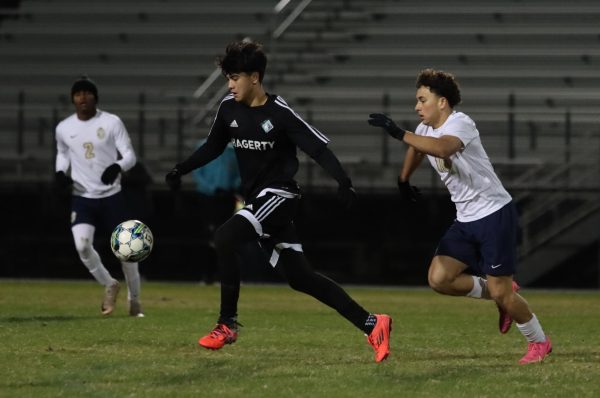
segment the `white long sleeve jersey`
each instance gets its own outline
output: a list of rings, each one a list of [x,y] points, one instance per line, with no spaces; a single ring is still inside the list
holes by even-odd
[[[136,156],[128,133],[119,116],[98,109],[96,115],[87,121],[80,120],[75,113],[59,123],[56,128],[57,155],[55,169],[66,173],[70,167],[73,181],[73,194],[88,198],[101,198],[113,195],[121,190],[120,174],[113,184],[106,185],[101,181],[101,177],[106,168],[116,162],[124,172],[130,169],[136,164]]]
[[[454,111],[448,118],[443,125],[436,129],[421,123],[414,132],[419,135],[439,138],[443,135],[450,135],[458,137],[463,144],[462,149],[444,160],[427,154],[429,161],[447,188],[456,207],[458,221],[467,222],[478,220],[496,211],[501,208],[512,200],[511,196],[505,189],[497,176],[481,142],[480,135],[473,120],[464,113]]]

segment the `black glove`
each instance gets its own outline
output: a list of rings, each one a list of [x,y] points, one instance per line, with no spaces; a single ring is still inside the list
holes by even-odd
[[[421,194],[418,188],[410,185],[409,181],[402,181],[398,177],[397,183],[400,194],[401,200],[415,203],[421,199]]]
[[[116,163],[112,164],[106,168],[101,177],[101,181],[106,185],[109,185],[113,183],[116,179],[118,175],[121,171],[121,167]]]
[[[66,175],[64,171],[59,171],[55,173],[55,183],[57,188],[62,191],[65,191],[69,189],[73,183],[73,181],[71,177]]]
[[[349,210],[353,205],[356,200],[357,196],[355,189],[352,187],[351,183],[345,183],[339,185],[337,193],[337,198],[340,203],[345,210]]]
[[[373,126],[380,127],[384,128],[392,137],[402,141],[406,131],[400,128],[396,125],[392,119],[385,115],[380,113],[374,113],[369,115],[368,123]]]
[[[180,188],[181,182],[181,178],[182,174],[176,165],[172,170],[167,173],[165,177],[165,180],[167,184],[170,188],[172,190],[177,190]]]

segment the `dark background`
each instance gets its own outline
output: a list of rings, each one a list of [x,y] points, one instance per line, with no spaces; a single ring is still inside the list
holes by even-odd
[[[311,190],[304,193],[296,223],[306,255],[314,268],[342,283],[359,284],[426,286],[428,266],[439,238],[454,219],[455,209],[447,194],[425,192],[421,202],[411,205],[401,204],[395,191],[373,193],[360,191],[357,205],[348,212],[338,206],[333,190]],[[23,184],[3,188],[0,210],[4,226],[0,238],[0,277],[21,278],[90,278],[88,271],[81,263],[75,251],[69,224],[69,198],[55,191],[50,183]],[[173,193],[157,185],[151,185],[146,191],[124,189],[134,215],[148,224],[156,237],[152,255],[140,265],[141,275],[148,280],[199,281],[211,282],[217,278],[215,254],[210,244],[212,232],[209,222],[216,214],[225,219],[232,205],[228,197],[213,199],[203,197],[191,189]],[[595,243],[531,284],[538,287],[593,288],[598,287],[598,249]],[[244,248],[243,280],[251,282],[278,282],[283,281],[270,266],[258,247],[250,245]],[[95,245],[109,271],[121,274],[119,263],[109,250],[109,231],[98,230]]]

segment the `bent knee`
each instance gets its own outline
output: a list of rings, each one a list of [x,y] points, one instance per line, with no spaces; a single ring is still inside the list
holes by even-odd
[[[513,290],[512,285],[512,280],[505,277],[496,277],[488,276],[488,291],[491,299],[495,301],[499,305],[503,307],[507,307],[510,303],[516,299],[516,294]]]
[[[431,288],[435,291],[439,293],[443,293],[447,290],[448,286],[450,286],[452,281],[448,278],[446,276],[442,275],[435,274],[435,275],[430,274],[428,277],[428,283]]]
[[[490,298],[503,308],[507,308],[514,299],[514,294],[512,290],[510,291],[496,290],[488,289],[490,296]]]
[[[91,241],[87,239],[81,239],[75,242],[75,247],[77,252],[80,257],[80,258],[85,259],[90,257],[94,249],[93,248]]]
[[[445,291],[452,283],[455,277],[444,271],[443,267],[432,265],[429,270],[428,277],[428,283],[431,288],[435,291],[440,293]]]
[[[452,291],[456,290],[453,285],[458,277],[464,272],[467,267],[465,264],[451,257],[445,256],[435,256],[432,261],[428,273],[428,282],[430,287],[437,292],[447,294]]]

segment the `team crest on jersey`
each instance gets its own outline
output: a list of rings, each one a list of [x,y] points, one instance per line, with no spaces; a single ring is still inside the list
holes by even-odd
[[[97,137],[100,139],[104,139],[106,134],[105,130],[101,127],[97,129]]]
[[[452,173],[453,171],[453,165],[452,160],[448,159],[446,159],[436,158],[435,160],[438,171],[442,173]]]
[[[263,130],[265,133],[269,133],[274,127],[270,120],[268,119],[260,123]]]

